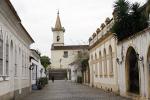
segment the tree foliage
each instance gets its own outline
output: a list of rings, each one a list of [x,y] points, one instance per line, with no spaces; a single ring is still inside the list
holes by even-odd
[[[89,67],[89,62],[88,64],[89,59],[87,58],[88,59],[84,59],[81,61],[82,71],[84,71],[88,68],[86,67]]]
[[[89,66],[88,62],[89,58],[89,52],[86,50],[82,50],[79,52],[78,53],[76,60],[76,61],[80,63],[81,66],[80,66],[83,72],[84,71],[85,71],[88,66]]]
[[[141,8],[139,3],[130,4],[128,1],[124,0],[117,0],[114,5],[114,8],[115,22],[112,28],[112,32],[116,33],[116,34],[118,38],[118,40],[121,40],[134,34],[146,28],[148,25],[146,16],[142,13],[140,8]]]
[[[51,64],[50,59],[49,57],[45,56],[41,56],[40,61],[41,59],[41,64],[44,66],[45,70],[48,66],[49,65]]]

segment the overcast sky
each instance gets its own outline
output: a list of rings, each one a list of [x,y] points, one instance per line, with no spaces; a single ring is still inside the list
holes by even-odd
[[[38,49],[42,54],[42,55],[46,55],[50,57],[50,51],[53,38],[53,34],[50,27],[54,27],[56,20],[57,12],[59,8],[61,22],[63,27],[66,29],[65,36],[65,44],[77,44],[75,45],[88,43],[88,39],[97,28],[104,22],[106,17],[112,17],[113,5],[115,0],[10,0],[15,8],[22,21],[22,23],[26,29],[33,38],[35,40],[35,44],[32,45],[32,48]],[[141,3],[141,4],[145,3],[146,0],[128,0],[133,2],[137,1]]]

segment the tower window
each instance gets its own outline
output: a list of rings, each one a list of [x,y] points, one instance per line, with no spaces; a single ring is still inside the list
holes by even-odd
[[[60,38],[60,36],[57,36],[57,42],[59,42]]]
[[[68,51],[64,51],[64,56],[63,54],[64,58],[68,58]]]

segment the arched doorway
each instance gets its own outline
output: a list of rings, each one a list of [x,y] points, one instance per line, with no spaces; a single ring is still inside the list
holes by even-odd
[[[149,82],[149,97],[150,95],[150,45],[149,47],[147,57],[147,63],[149,74],[149,80],[148,78]]]
[[[137,54],[133,47],[129,47],[127,52],[126,59],[126,72],[127,82],[126,80],[127,84],[127,91],[131,93],[139,94],[140,92],[139,76],[139,72],[138,63]]]

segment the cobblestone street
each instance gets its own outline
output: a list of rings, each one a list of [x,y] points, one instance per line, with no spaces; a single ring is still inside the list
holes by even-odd
[[[62,81],[56,81],[53,83],[50,81],[49,80],[49,85],[44,88],[43,90],[35,91],[30,95],[23,100],[128,100],[128,99],[121,97],[111,93],[107,93],[99,89],[92,88],[87,86],[74,83],[70,82],[65,82],[64,80]]]

